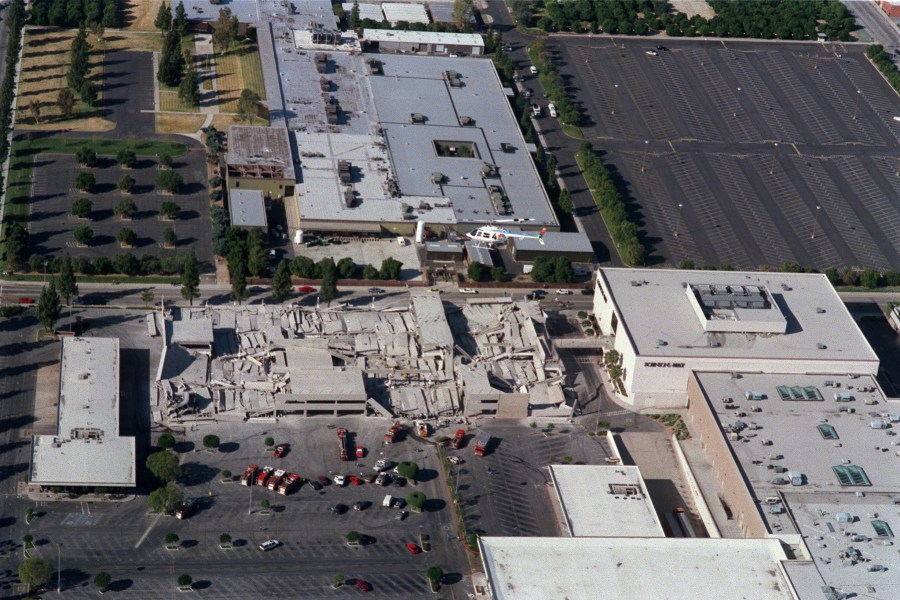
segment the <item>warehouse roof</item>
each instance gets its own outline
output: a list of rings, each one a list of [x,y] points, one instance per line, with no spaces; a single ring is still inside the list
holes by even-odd
[[[532,238],[511,238],[511,242],[517,250],[557,252],[564,252],[593,253],[593,249],[590,240],[586,234],[579,232],[549,232],[544,237],[542,244],[540,240]]]
[[[639,357],[787,360],[838,361],[848,365],[856,363],[867,372],[878,367],[878,358],[824,274],[606,268],[599,271],[597,286],[606,289],[620,316],[619,335],[627,335]],[[754,308],[752,303],[761,299],[760,308]],[[600,289],[597,294],[605,298],[606,292]]]
[[[384,20],[384,16],[381,5],[372,3],[360,2],[357,4],[359,11],[359,16],[360,20],[370,19],[379,23]],[[343,2],[342,7],[347,15],[350,15],[354,5],[354,2]]]
[[[294,179],[293,159],[287,129],[279,127],[245,126],[231,125],[228,129],[228,151],[226,155],[226,162],[229,166],[234,165],[268,166],[283,169],[283,179]]]
[[[477,34],[450,32],[411,31],[399,30],[363,29],[363,40],[375,42],[387,42],[416,43],[442,45],[459,45],[484,47],[484,42],[482,36]]]
[[[231,0],[218,6],[211,5],[210,0],[177,0],[183,3],[189,21],[206,21],[213,22],[217,20],[221,9],[227,7],[240,23],[253,24],[260,20],[259,0]]]
[[[119,340],[115,338],[62,338],[58,414],[58,431],[56,435],[34,436],[30,482],[43,485],[104,486],[129,487],[135,485],[135,438],[119,436]]]
[[[575,465],[550,465],[550,471],[563,511],[563,516],[571,535],[578,537],[585,536],[595,536],[666,537],[663,530],[639,469],[635,466]]]
[[[423,23],[428,24],[430,20],[423,4],[409,3],[383,2],[382,9],[386,19],[394,25],[401,21],[412,23]]]
[[[792,600],[793,596],[779,566],[787,557],[777,539],[610,538],[482,537],[478,540],[494,600],[544,600],[549,597],[576,600],[604,597],[634,600],[721,600]]]
[[[262,190],[255,190],[235,188],[229,191],[229,213],[232,226],[239,227],[257,227],[266,228],[267,224],[265,205]]]

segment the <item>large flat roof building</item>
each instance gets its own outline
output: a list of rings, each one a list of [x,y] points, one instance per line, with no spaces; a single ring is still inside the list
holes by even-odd
[[[228,189],[259,190],[273,198],[293,198],[295,183],[295,173],[292,152],[287,130],[281,127],[233,126],[228,127],[228,150],[225,157],[226,169],[226,185]]]
[[[618,598],[632,600],[795,600],[782,567],[787,558],[779,540],[654,538],[613,538],[591,537],[566,538],[526,537],[482,537],[478,540],[492,600],[545,600],[549,598],[565,598],[569,600],[587,600],[597,598]]]
[[[636,408],[687,406],[685,388],[691,371],[749,372],[770,371],[797,373],[851,373],[863,375],[877,373],[879,360],[825,275],[788,273],[668,270],[600,269],[595,286],[594,311],[603,334],[614,336],[614,347],[621,355],[626,401]]]
[[[119,340],[115,338],[73,338],[62,338],[60,354],[60,373],[57,435],[34,435],[29,476],[29,483],[45,486],[132,487],[136,484],[135,454],[135,438],[130,436],[120,436],[119,407]]]
[[[363,42],[365,50],[388,52],[410,52],[426,54],[464,54],[479,56],[484,54],[484,41],[481,35],[455,32],[404,31],[400,30],[363,29]]]

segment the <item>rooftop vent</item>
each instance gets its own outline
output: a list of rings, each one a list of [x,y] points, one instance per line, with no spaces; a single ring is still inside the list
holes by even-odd
[[[821,314],[827,313],[825,309],[821,307],[817,307],[816,309],[816,313]]]
[[[822,350],[827,349],[827,345],[823,343],[820,342],[816,344],[817,349],[818,349]]]
[[[460,125],[466,127],[464,126],[472,127],[470,126],[475,126],[475,119],[472,118],[467,116],[460,116],[459,119]]]
[[[424,124],[426,120],[425,116],[420,113],[412,113],[410,116],[410,122],[414,124]]]
[[[666,341],[662,339],[657,339],[657,342],[656,342],[658,346],[667,346],[667,341]]]

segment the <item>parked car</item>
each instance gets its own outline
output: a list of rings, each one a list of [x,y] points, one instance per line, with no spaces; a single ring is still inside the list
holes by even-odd
[[[351,475],[348,479],[351,484],[358,486],[363,485],[364,481],[364,480],[356,476]]]
[[[275,447],[274,456],[280,458],[284,456],[289,450],[289,444],[280,444]]]
[[[408,515],[408,512],[404,510],[401,510],[394,519],[401,521],[405,519]]]
[[[548,112],[550,116],[550,117],[555,118],[557,117],[557,112],[554,102],[553,104],[552,102],[548,104]]]
[[[385,486],[389,485],[391,481],[390,475],[386,473],[380,473],[377,477],[377,481],[378,485]]]
[[[556,290],[556,294],[563,295],[571,295],[572,291],[568,289],[562,288]]]
[[[318,482],[319,483],[323,486],[325,486],[330,485],[331,481],[325,476],[320,474],[317,478]]]
[[[459,289],[459,293],[464,294],[475,294],[479,293],[473,288],[465,287],[467,288],[461,288]]]
[[[335,485],[340,486],[344,486],[346,482],[346,479],[344,475],[335,475],[333,479]]]
[[[368,293],[375,294],[381,294],[385,293],[385,289],[374,287],[370,287],[372,288],[368,288]]]
[[[281,542],[275,539],[271,539],[266,541],[265,541],[259,545],[259,549],[266,552],[276,548],[281,545]]]
[[[541,106],[536,103],[532,103],[531,108],[532,106],[532,112],[534,117],[540,117],[542,112]]]
[[[34,304],[35,300],[33,298],[29,297],[21,297],[17,300],[19,304]]]
[[[297,292],[302,293],[311,293],[315,292],[315,288],[311,286],[305,285],[304,286],[300,286],[297,288]]]
[[[176,509],[174,512],[175,517],[180,520],[186,519],[195,514],[199,507],[199,501],[194,498],[186,498]]]
[[[645,49],[645,54],[652,56],[658,56],[658,52],[654,49],[647,49],[646,51]]]
[[[337,515],[341,515],[347,512],[348,508],[345,504],[339,503],[330,508],[331,512]]]
[[[529,68],[529,70],[532,75],[536,75],[538,74],[538,70],[536,66],[532,65]]]
[[[399,487],[403,487],[406,485],[407,481],[405,477],[395,475],[393,479],[394,484],[398,486]]]
[[[414,543],[406,543],[406,547],[409,551],[410,553],[414,555],[418,554],[422,552],[421,548],[419,548],[419,546]]]
[[[356,501],[353,506],[354,510],[358,511],[362,511],[369,507],[372,503],[368,501]]]
[[[320,491],[323,487],[321,483],[320,483],[316,480],[309,480],[309,482],[312,488],[316,491]]]
[[[367,592],[371,591],[373,589],[371,585],[367,581],[360,579],[356,579],[356,586],[360,591]]]

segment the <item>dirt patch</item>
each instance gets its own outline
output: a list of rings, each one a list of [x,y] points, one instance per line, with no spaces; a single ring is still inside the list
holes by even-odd
[[[35,421],[33,425],[33,435],[52,435],[57,433],[58,421],[58,403],[59,383],[60,363],[57,361],[52,364],[40,368],[37,375],[37,384],[35,398]]]
[[[156,113],[156,131],[160,133],[196,133],[205,121],[205,115],[195,114],[176,114]]]
[[[105,33],[103,40],[98,43],[105,51],[123,50],[141,52],[161,52],[162,42],[162,36],[159,32],[152,33],[136,31],[122,30],[116,30]]]
[[[85,118],[63,121],[43,122],[36,125],[32,123],[16,123],[16,130],[30,130],[43,131],[48,130],[57,131],[61,130],[70,131],[104,132],[113,130],[116,126],[115,122],[99,117],[89,117]]]
[[[669,0],[674,11],[681,12],[690,17],[695,15],[699,15],[707,19],[710,19],[715,16],[715,12],[709,4],[704,0]]]
[[[214,115],[211,123],[215,128],[221,131],[227,131],[227,128],[231,125],[246,125],[247,123],[241,121],[236,113],[221,113]]]
[[[125,21],[128,29],[142,31],[156,31],[154,24],[155,19],[163,0],[126,0],[124,8]]]

